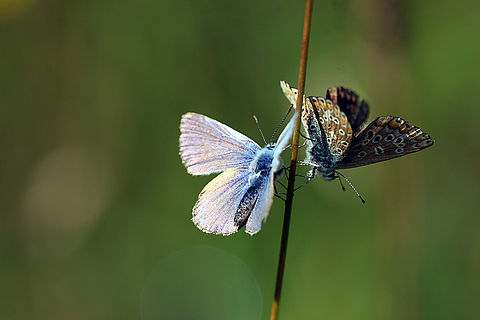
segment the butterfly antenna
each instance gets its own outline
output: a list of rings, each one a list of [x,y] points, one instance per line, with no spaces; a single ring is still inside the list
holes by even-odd
[[[343,191],[346,191],[346,189],[343,184],[341,178],[340,180],[340,176],[338,176],[338,179],[340,184]]]
[[[259,122],[256,116],[254,114],[253,117],[256,123],[258,129],[260,133],[265,144],[267,144],[267,143],[264,136],[262,131],[259,125]]]
[[[271,144],[273,141],[273,139],[280,127],[282,126],[286,119],[293,106],[294,105],[290,105],[290,107],[285,116],[282,120],[280,124],[277,127],[272,135],[270,142]]]
[[[360,195],[356,189],[352,184],[344,175],[337,171],[334,172],[338,174],[338,175],[343,177],[348,183],[352,188],[357,195],[360,199],[363,202],[361,203],[365,203],[365,201]]]

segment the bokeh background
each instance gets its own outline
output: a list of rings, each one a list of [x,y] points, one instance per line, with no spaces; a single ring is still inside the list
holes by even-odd
[[[202,233],[191,222],[191,209],[204,185],[213,177],[189,177],[178,155],[179,120],[188,110],[208,115],[262,143],[252,115],[256,115],[265,134],[269,137],[289,107],[279,87],[279,79],[297,85],[304,7],[304,1],[139,0],[127,1],[0,0],[0,319],[269,319],[283,216],[283,202],[276,200],[260,233],[252,237],[242,232],[226,238]],[[363,206],[350,188],[343,192],[337,182],[314,181],[295,195],[280,315],[281,319],[478,319],[480,312],[480,178],[479,109],[480,6],[478,1],[412,1],[316,1],[314,7],[306,93],[323,96],[328,87],[341,85],[355,89],[371,105],[371,116],[396,115],[425,130],[437,141],[433,147],[416,154],[367,167],[343,171],[367,200]]]

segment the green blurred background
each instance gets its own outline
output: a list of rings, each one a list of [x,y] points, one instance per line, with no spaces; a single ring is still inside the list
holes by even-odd
[[[283,203],[276,200],[260,234],[250,237],[242,231],[227,238],[202,233],[191,223],[191,210],[202,187],[214,177],[189,177],[178,155],[179,120],[183,112],[192,111],[208,115],[261,142],[252,114],[257,116],[266,135],[270,136],[289,106],[280,89],[279,79],[297,85],[304,7],[304,1],[139,0],[123,1],[0,0],[0,319],[218,319],[200,315],[194,297],[212,297],[226,319],[253,319],[263,307],[261,319],[269,319],[283,216]],[[371,118],[387,114],[400,116],[429,133],[436,142],[433,147],[408,157],[344,172],[368,201],[363,206],[350,188],[342,192],[338,183],[318,179],[297,193],[294,202],[280,319],[478,319],[480,314],[480,255],[479,208],[480,177],[479,110],[480,4],[476,1],[326,1],[314,3],[306,94],[323,95],[328,87],[342,85],[354,89],[371,104]],[[248,297],[229,308],[225,309],[231,297]],[[145,312],[146,305],[158,310]]]

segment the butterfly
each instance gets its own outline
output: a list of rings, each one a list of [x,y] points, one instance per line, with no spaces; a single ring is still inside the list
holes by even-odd
[[[204,115],[188,112],[181,117],[179,146],[181,159],[189,174],[196,175],[204,175],[218,172],[222,172],[203,188],[193,209],[193,222],[198,228],[207,233],[229,235],[236,232],[245,226],[245,231],[252,235],[260,231],[262,222],[268,215],[273,200],[274,190],[274,180],[283,167],[283,162],[280,156],[292,137],[296,121],[300,112],[295,113],[280,135],[277,143],[270,143],[262,148],[251,139],[229,127]]]
[[[369,106],[364,100],[360,100],[358,96],[354,91],[341,87],[327,89],[326,98],[311,96],[304,98],[302,112],[302,125],[307,135],[306,140],[307,146],[305,164],[312,166],[310,177],[314,176],[316,171],[320,172],[325,180],[332,180],[338,177],[337,169],[353,168],[391,159],[402,156],[425,149],[434,143],[430,136],[417,127],[409,125],[406,121],[399,117],[387,116],[378,117],[364,127],[364,125],[369,113]],[[291,104],[295,104],[298,91],[282,81],[281,85],[285,95]]]

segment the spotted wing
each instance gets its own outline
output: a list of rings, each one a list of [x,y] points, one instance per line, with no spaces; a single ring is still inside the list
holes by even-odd
[[[331,101],[327,101],[320,97],[309,96],[304,102],[302,113],[302,124],[306,132],[309,136],[310,143],[317,143],[321,140],[319,130],[309,130],[309,126],[318,126],[315,121],[321,125],[326,136],[326,140],[331,154],[338,160],[342,159],[346,152],[353,136],[353,132],[346,115],[337,105],[333,105]],[[281,86],[284,93],[290,103],[294,104],[298,93],[297,89],[290,87],[287,82],[281,81]],[[315,136],[310,136],[312,133]]]
[[[430,146],[434,143],[430,136],[417,127],[409,125],[406,121],[398,117],[385,116],[377,118],[373,121],[356,136],[352,140],[349,148],[345,157],[337,164],[336,169],[351,168],[370,164],[391,159],[422,150]]]
[[[314,112],[317,120],[322,126],[330,152],[336,160],[342,159],[346,152],[353,136],[353,132],[350,124],[344,112],[343,113],[337,105],[333,106],[331,102],[319,97],[308,97],[306,105],[304,110],[304,114],[311,113],[310,109],[315,108]],[[318,138],[310,137],[311,138],[318,141]]]
[[[223,171],[230,168],[248,166],[251,162],[257,152],[261,149],[259,145],[249,138],[229,127],[217,121],[205,116],[194,113],[187,113],[182,116],[180,127],[180,137],[179,141],[181,158],[188,172],[193,175],[203,175]]]
[[[294,105],[295,107],[296,103],[296,100],[298,95],[298,91],[296,88],[292,88],[288,83],[284,81],[280,81],[280,84],[283,92],[286,98],[289,100],[290,104]]]
[[[326,99],[332,101],[333,106],[338,105],[341,111],[343,111],[347,117],[352,127],[354,134],[358,133],[366,120],[368,116],[369,112],[369,108],[368,103],[363,100],[360,101],[359,96],[353,91],[349,89],[341,87],[328,88],[326,95]]]
[[[240,226],[235,223],[235,215],[242,199],[249,186],[249,182],[250,170],[246,167],[232,168],[228,169],[219,175],[207,184],[202,191],[193,209],[193,221],[198,228],[207,233],[227,235],[237,232]]]

